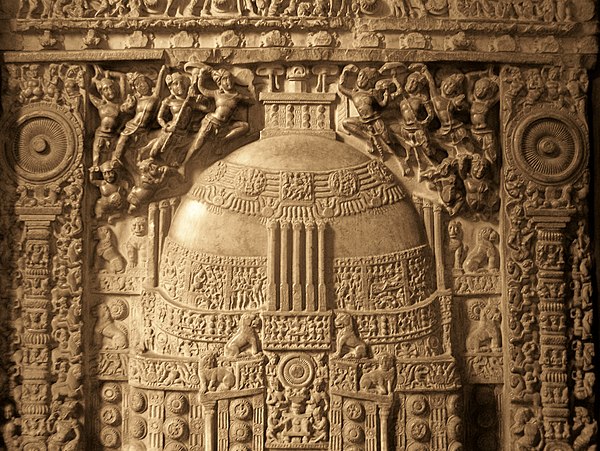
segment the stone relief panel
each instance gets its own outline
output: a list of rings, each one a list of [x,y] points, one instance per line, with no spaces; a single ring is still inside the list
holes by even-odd
[[[8,450],[321,450],[350,451],[494,449],[595,450],[596,442],[592,251],[589,226],[588,71],[595,61],[594,6],[591,2],[331,1],[45,1],[23,0],[1,8],[18,42],[8,44],[2,71],[1,216],[0,394],[4,408],[1,445]]]

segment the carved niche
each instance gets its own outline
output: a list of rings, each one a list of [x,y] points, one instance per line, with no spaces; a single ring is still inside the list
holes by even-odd
[[[588,74],[596,58],[594,3],[586,0],[468,1],[363,0],[349,1],[14,0],[0,6],[3,50],[0,233],[2,443],[5,449],[33,451],[90,450],[248,451],[253,450],[411,451],[438,450],[584,450],[596,447],[592,250],[588,220],[589,169]]]

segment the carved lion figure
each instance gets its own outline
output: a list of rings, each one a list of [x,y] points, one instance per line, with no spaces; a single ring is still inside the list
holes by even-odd
[[[334,323],[337,330],[336,349],[334,356],[339,358],[343,357],[360,358],[365,358],[367,355],[367,348],[365,342],[359,337],[354,328],[352,317],[346,313],[341,313],[336,316]]]
[[[201,358],[199,367],[200,385],[200,393],[205,393],[209,391],[220,391],[229,390],[235,386],[235,376],[230,368],[222,367],[217,367],[217,363],[216,354],[212,353],[208,353]]]
[[[259,339],[256,330],[260,325],[260,320],[256,314],[251,314],[247,313],[242,315],[237,332],[233,335],[225,345],[224,350],[224,356],[227,358],[235,358],[247,352],[250,355],[256,355],[260,352]]]
[[[392,393],[394,388],[395,378],[394,357],[389,354],[382,354],[379,359],[379,368],[375,369],[363,374],[360,379],[359,386],[362,391],[374,391],[378,394],[383,395],[387,395]]]
[[[494,271],[498,270],[500,265],[499,256],[499,250],[495,247],[499,237],[497,232],[490,227],[484,227],[479,231],[476,245],[472,253],[469,254],[464,263],[464,270],[471,273],[479,271]]]

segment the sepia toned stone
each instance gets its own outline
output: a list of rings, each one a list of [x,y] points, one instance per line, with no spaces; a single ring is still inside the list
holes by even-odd
[[[593,246],[589,195],[592,184],[590,74],[596,62],[596,9],[592,0],[521,1],[317,0],[9,0],[0,5],[1,84],[0,153],[0,353],[1,449],[30,451],[121,450],[219,451],[318,450],[345,451],[440,450],[593,450],[597,445]]]

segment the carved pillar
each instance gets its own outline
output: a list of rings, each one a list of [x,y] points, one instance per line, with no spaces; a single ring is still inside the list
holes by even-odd
[[[290,294],[289,273],[289,259],[290,255],[289,242],[289,238],[290,222],[282,221],[280,225],[280,306],[280,310],[285,311],[289,311],[291,306],[290,303]]]
[[[21,398],[23,450],[46,450],[46,438],[48,434],[46,421],[50,411],[49,403],[50,395],[50,376],[49,359],[51,338],[49,329],[51,312],[50,281],[50,260],[51,224],[61,211],[61,207],[45,209],[32,209],[18,208],[16,212],[25,226],[25,264],[22,269],[25,288],[22,306],[23,330],[21,338],[23,357],[21,373],[23,389]]]
[[[526,212],[531,218],[536,228],[535,262],[538,269],[537,278],[537,290],[539,302],[540,334],[541,400],[546,444],[568,443],[570,437],[567,377],[567,350],[568,338],[565,331],[552,326],[563,321],[566,314],[566,306],[565,259],[566,255],[564,232],[575,210],[566,208],[561,211],[553,209],[531,209]]]
[[[315,263],[314,248],[314,232],[315,226],[314,222],[310,221],[305,224],[305,240],[306,244],[305,255],[306,269],[305,267],[306,275],[306,282],[305,291],[306,307],[307,311],[316,311],[315,295],[314,272]]]
[[[204,451],[215,451],[216,449],[215,420],[217,412],[217,403],[214,401],[210,401],[203,404],[202,409],[202,415],[204,419]]]

